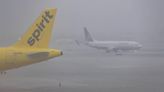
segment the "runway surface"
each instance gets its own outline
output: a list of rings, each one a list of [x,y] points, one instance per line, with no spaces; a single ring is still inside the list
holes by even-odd
[[[105,53],[100,51],[94,51],[88,52],[83,51],[79,52],[66,52],[64,56],[59,58],[53,59],[46,62],[41,63],[13,70],[7,72],[7,75],[1,75],[0,82],[0,92],[163,92],[164,88],[164,53],[154,52],[140,52],[132,54],[127,54],[119,56],[114,55]]]

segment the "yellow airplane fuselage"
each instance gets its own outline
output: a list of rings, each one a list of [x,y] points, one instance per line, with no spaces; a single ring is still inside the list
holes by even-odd
[[[11,69],[17,68],[28,65],[41,62],[42,61],[50,59],[54,57],[56,57],[62,55],[62,52],[58,50],[54,49],[41,49],[35,48],[37,49],[32,48],[34,49],[28,48],[30,49],[26,48],[28,49],[20,48],[9,47],[7,48],[0,48],[0,71],[5,71]]]

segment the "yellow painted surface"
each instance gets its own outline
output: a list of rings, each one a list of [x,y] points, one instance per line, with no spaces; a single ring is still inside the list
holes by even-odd
[[[34,23],[22,37],[17,43],[12,46],[4,48],[0,48],[0,71],[4,71],[28,65],[36,63],[50,59],[54,57],[61,56],[62,54],[63,53],[59,50],[53,49],[48,48],[51,36],[51,34],[55,18],[56,13],[56,9],[46,9],[46,10],[42,12],[40,16],[38,17]]]

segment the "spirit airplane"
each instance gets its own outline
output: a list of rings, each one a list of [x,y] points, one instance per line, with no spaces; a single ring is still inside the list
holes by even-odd
[[[28,30],[21,38],[21,39],[11,46],[3,48],[0,48],[0,71],[1,73],[5,73],[4,71],[11,69],[13,69],[28,65],[41,62],[55,57],[60,56],[63,54],[62,51],[55,49],[50,49],[49,47],[48,49],[51,36],[53,26],[55,18],[56,13],[56,9],[46,9],[46,10],[42,12],[40,16],[38,17],[34,23]]]

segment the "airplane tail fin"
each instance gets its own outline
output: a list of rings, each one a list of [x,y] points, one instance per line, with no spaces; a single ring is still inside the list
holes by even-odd
[[[85,39],[87,42],[91,42],[94,41],[94,40],[89,32],[85,26],[84,28]]]
[[[13,47],[26,48],[48,48],[49,46],[49,44],[51,36],[53,26],[56,14],[56,11],[58,10],[54,9],[46,9],[46,10],[42,12],[40,16],[35,20],[34,24],[32,24],[31,28],[30,26],[26,33],[22,36],[20,40],[13,45]]]

